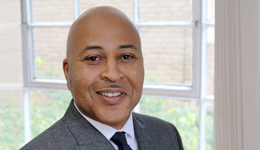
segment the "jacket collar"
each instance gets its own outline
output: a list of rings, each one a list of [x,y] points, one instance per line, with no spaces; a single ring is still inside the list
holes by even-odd
[[[75,146],[75,149],[78,150],[84,149],[85,150],[97,149],[102,150],[110,150],[114,149],[114,148],[108,140],[94,127],[85,119],[82,117],[73,105],[74,101],[72,100],[69,107],[66,112],[63,118],[63,120],[70,131],[75,138],[78,143],[78,146]]]
[[[114,148],[108,140],[94,127],[85,119],[79,113],[74,106],[74,101],[72,100],[69,107],[66,112],[63,118],[63,120],[75,138],[77,140],[78,144],[75,148],[77,150],[96,150],[94,149],[103,150],[110,150],[114,149]],[[145,126],[145,122],[138,118],[139,114],[133,113],[133,120],[135,136],[136,136],[138,143],[139,150],[152,149],[154,149],[152,140],[155,135],[151,134],[154,132]]]

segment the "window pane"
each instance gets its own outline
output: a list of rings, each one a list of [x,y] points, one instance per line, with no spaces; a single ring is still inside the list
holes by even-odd
[[[208,61],[207,66],[207,94],[212,95],[214,95],[214,72],[215,64],[214,60],[215,61],[214,57],[215,55],[215,51],[214,46],[215,48],[215,28],[213,27],[209,27],[207,31],[207,42],[208,46],[207,55],[207,63]]]
[[[134,4],[132,0],[108,0],[110,1],[106,0],[80,0],[80,12],[81,14],[91,7],[107,5],[105,6],[112,6],[117,8],[122,11],[132,20],[133,20],[134,12],[134,8],[133,4]]]
[[[143,97],[140,102],[140,111],[141,113],[157,117],[167,121],[170,122],[175,125],[179,132],[184,146],[184,149],[189,150],[194,150],[199,149],[199,119],[200,121],[199,114],[199,101],[191,100],[192,101],[183,100],[165,99],[155,98]]]
[[[0,93],[0,103],[1,101],[0,110],[0,148],[1,150],[12,149],[16,149],[20,147],[24,144],[24,129],[23,106],[23,95],[22,91],[15,91],[11,90],[9,91],[5,91],[1,90]]]
[[[44,91],[30,91],[30,103],[31,121],[32,137],[35,137],[45,130],[63,116],[66,110],[69,105],[71,98],[71,94],[68,92],[45,91]]]
[[[188,21],[192,19],[192,7],[191,0],[174,0],[168,1],[170,0],[165,1],[157,0],[139,0],[140,14],[140,20],[143,21]]]
[[[0,66],[1,70],[0,77],[0,85],[20,85],[21,87],[23,75],[22,74],[22,59],[21,40],[21,29],[17,27],[18,28],[12,28],[0,29],[0,46],[1,44],[0,53]]]
[[[214,102],[212,101],[207,101],[207,107],[206,122],[206,150],[214,150]]]
[[[73,21],[75,17],[74,16],[74,4],[73,0],[32,0],[32,4],[33,20],[35,22],[53,22],[60,21],[64,22],[69,21]]]
[[[145,82],[176,84],[191,84],[192,78],[192,29],[180,28],[141,28],[140,33],[142,41],[142,46],[144,58],[145,70]]]
[[[214,21],[215,19],[215,0],[208,0],[208,20],[210,21]]]
[[[42,77],[59,78],[63,79],[65,78],[63,73],[62,64],[63,60],[66,56],[66,45],[69,28],[34,28],[34,40],[35,56],[36,76],[38,77]]]

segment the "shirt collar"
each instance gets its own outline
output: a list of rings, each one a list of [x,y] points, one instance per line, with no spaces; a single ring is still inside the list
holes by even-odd
[[[120,130],[116,130],[116,129],[107,125],[94,120],[88,117],[82,113],[81,112],[76,105],[74,101],[74,105],[78,112],[91,124],[99,131],[109,140],[110,140],[113,135],[118,131],[122,131],[126,132],[126,136],[130,137],[133,140],[135,140],[135,137],[133,123],[132,113],[131,113],[129,118],[125,124]]]

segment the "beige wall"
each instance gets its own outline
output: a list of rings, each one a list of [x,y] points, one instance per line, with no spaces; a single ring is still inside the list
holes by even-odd
[[[17,25],[21,22],[21,18],[20,5],[19,1],[12,0],[8,1],[9,0],[4,0],[4,2],[2,2],[3,0],[1,1],[0,10],[1,12],[0,15],[0,66],[1,71],[0,72],[0,85],[6,85],[6,86],[19,84],[21,86],[23,80],[22,77],[22,58],[21,37],[21,28]]]

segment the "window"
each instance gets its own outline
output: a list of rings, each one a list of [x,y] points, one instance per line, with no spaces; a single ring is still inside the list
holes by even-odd
[[[66,41],[69,28],[73,21],[88,8],[101,5],[110,5],[120,9],[132,20],[140,32],[145,65],[145,81],[142,99],[134,111],[158,117],[173,123],[178,129],[182,137],[185,149],[214,150],[214,137],[213,133],[214,119],[214,17],[214,0],[165,0],[161,1],[153,0],[106,0],[44,0],[23,0],[22,3],[10,1],[6,2],[8,7],[1,6],[2,15],[9,16],[0,23],[0,43],[6,47],[0,48],[2,58],[0,63],[3,67],[4,74],[0,73],[0,91],[1,109],[0,122],[0,132],[9,130],[15,137],[8,139],[0,135],[0,148],[18,148],[47,128],[63,115],[69,103],[71,96],[67,88],[62,69],[62,61],[65,57]],[[17,121],[17,125],[7,126],[13,118]],[[12,7],[16,8],[14,12],[10,12]],[[18,17],[22,13],[22,19]],[[8,117],[9,111],[12,115]]]

